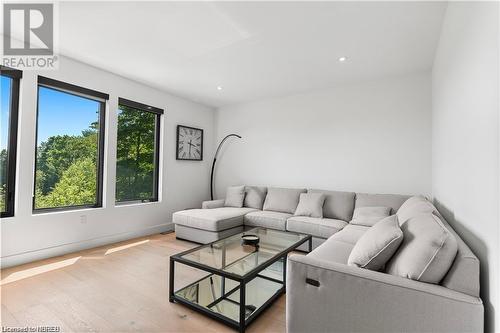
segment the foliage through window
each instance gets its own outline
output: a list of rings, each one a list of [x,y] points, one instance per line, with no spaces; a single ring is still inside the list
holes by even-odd
[[[119,103],[118,118],[116,184],[116,202],[123,202],[138,201],[145,202],[158,200],[158,172],[159,140],[160,116],[163,111],[152,107],[120,98]]]
[[[80,207],[99,207],[102,203],[102,164],[104,113],[105,106],[104,101],[94,96],[88,96],[78,91],[72,91],[73,86],[56,81],[58,85],[41,84],[39,79],[36,163],[34,205],[34,210],[59,208]]]
[[[19,84],[22,73],[17,70],[13,70],[1,67],[0,95],[1,97],[0,106],[1,110],[0,121],[0,181],[0,207],[1,217],[9,217],[14,215],[14,203],[16,160],[17,132],[18,116],[19,90]]]

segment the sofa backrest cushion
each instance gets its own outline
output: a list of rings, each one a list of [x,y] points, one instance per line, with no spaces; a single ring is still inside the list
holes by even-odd
[[[280,188],[273,187],[269,187],[267,193],[265,201],[264,200],[263,210],[268,211],[273,211],[294,214],[294,213],[299,202],[299,198],[301,193],[305,193],[307,191],[304,189]]]
[[[404,202],[398,210],[397,213],[400,225],[402,224],[412,217],[423,214],[430,213],[437,213],[437,210],[434,205],[423,196],[413,196]]]
[[[267,187],[253,186],[246,186],[245,189],[246,194],[245,197],[243,206],[245,207],[258,209],[262,210],[265,198],[266,198],[267,191]]]
[[[434,214],[427,213],[415,216],[400,225],[404,235],[403,242],[393,257],[388,263],[386,269],[387,273],[419,281],[438,284],[441,281],[451,267],[457,253],[457,242],[455,236],[448,230],[440,219]]]
[[[325,201],[323,207],[323,217],[342,220],[348,222],[352,219],[354,208],[354,202],[355,194],[354,192],[332,191],[313,189],[309,189],[308,192],[311,193],[321,193],[325,195]]]
[[[396,213],[401,206],[410,196],[406,195],[392,194],[378,194],[360,193],[356,193],[355,208],[362,207],[391,207],[392,209],[391,214]]]
[[[353,219],[350,223],[355,225],[374,226],[378,222],[391,215],[392,208],[388,207],[359,207],[354,210]]]

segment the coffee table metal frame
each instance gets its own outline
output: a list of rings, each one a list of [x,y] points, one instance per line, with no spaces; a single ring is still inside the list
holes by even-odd
[[[286,292],[286,263],[287,255],[301,245],[308,241],[308,252],[312,251],[312,235],[301,234],[305,237],[282,251],[276,254],[270,259],[264,263],[256,267],[242,276],[219,269],[183,258],[183,256],[196,251],[203,247],[207,247],[224,240],[222,239],[170,256],[169,279],[169,302],[177,302],[204,314],[229,326],[236,329],[240,332],[244,332],[247,326],[251,323],[279,297]],[[212,311],[198,304],[189,301],[176,295],[174,290],[175,272],[175,262],[196,268],[206,272],[221,276],[224,284],[224,277],[238,282],[240,285],[225,293],[224,289],[220,290],[223,295],[215,301],[225,299],[233,293],[239,290],[240,294],[239,307],[239,322],[233,320],[221,314]],[[275,293],[260,307],[254,311],[246,320],[245,295],[246,289],[246,284],[252,280],[257,276],[283,285],[276,293]],[[283,260],[283,281],[259,274],[264,270],[279,260]],[[207,278],[206,276],[201,279],[194,282],[180,289],[183,289],[197,284],[202,280]],[[246,258],[244,257],[237,260],[238,261]]]

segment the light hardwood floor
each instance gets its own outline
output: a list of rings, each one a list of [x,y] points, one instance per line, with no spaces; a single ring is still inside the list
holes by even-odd
[[[59,326],[62,332],[126,332],[130,331],[153,332],[234,332],[230,328],[222,324],[178,304],[173,304],[168,301],[168,257],[196,245],[175,239],[175,235],[171,233],[166,235],[155,235],[135,239],[2,270],[0,291],[1,303],[1,326],[17,327],[34,326]],[[246,332],[285,332],[285,294],[249,326]]]

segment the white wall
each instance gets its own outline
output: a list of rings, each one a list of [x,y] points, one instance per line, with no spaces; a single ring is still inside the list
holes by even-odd
[[[486,332],[494,331],[495,308],[499,307],[498,287],[499,251],[499,115],[499,33],[498,29],[499,5],[494,2],[456,2],[448,5],[442,28],[441,36],[433,68],[432,81],[433,104],[432,131],[433,136],[432,171],[433,197],[440,210],[481,260],[481,296],[486,306]],[[497,331],[500,325],[497,314]]]
[[[61,58],[59,70],[40,73],[41,75],[110,94],[106,112],[106,134],[104,208],[41,214],[32,214],[32,203],[37,94],[36,73],[32,71],[24,71],[21,83],[20,118],[20,128],[18,140],[18,162],[15,217],[2,219],[1,224],[1,254],[3,267],[43,258],[136,236],[150,234],[171,229],[171,213],[184,208],[198,206],[209,197],[209,168],[213,145],[214,113],[213,109],[168,94],[112,74],[66,58]],[[115,183],[117,104],[118,96],[164,109],[162,128],[160,187],[160,202],[115,207]],[[183,161],[175,161],[176,128],[177,123],[204,129],[204,162]],[[69,114],[67,119],[61,119],[61,126],[72,119]],[[86,216],[86,223],[81,223],[81,216]]]
[[[363,192],[410,194],[414,193],[431,194],[431,99],[430,72],[364,83],[341,86],[319,91],[241,105],[223,107],[217,111],[217,140],[232,132],[242,135],[243,139],[229,141],[219,159],[216,180],[218,197],[224,196],[226,186],[237,184],[251,184],[344,190]]]

